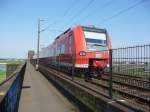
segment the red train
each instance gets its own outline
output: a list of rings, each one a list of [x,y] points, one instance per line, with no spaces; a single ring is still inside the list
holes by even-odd
[[[40,64],[47,65],[45,66],[50,66],[61,67],[59,68],[69,71],[75,70],[73,71],[78,72],[87,72],[88,69],[89,71],[89,67],[90,67],[92,71],[96,71],[97,75],[101,72],[108,66],[109,66],[109,49],[111,49],[111,41],[107,32],[106,29],[102,29],[94,27],[93,26],[89,27],[79,25],[65,31],[65,32],[58,36],[52,44],[47,47],[42,49],[40,52]]]

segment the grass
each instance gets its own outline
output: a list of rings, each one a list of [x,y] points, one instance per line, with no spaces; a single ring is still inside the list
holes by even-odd
[[[123,65],[121,64],[119,65],[113,65],[113,72],[122,73],[135,76],[148,77],[150,77],[150,72],[149,71],[147,72],[146,73],[144,68],[146,67],[149,68],[150,66],[150,65],[141,64],[137,64],[131,65],[132,64],[127,64]]]
[[[6,72],[5,71],[1,71],[0,69],[0,83],[6,79]]]
[[[16,60],[0,60],[0,63],[13,64],[19,64],[19,65],[24,63],[24,61]],[[0,83],[6,79],[6,71],[0,70]]]
[[[18,61],[6,60],[0,60],[0,63],[4,63],[11,64],[21,64],[25,61]]]

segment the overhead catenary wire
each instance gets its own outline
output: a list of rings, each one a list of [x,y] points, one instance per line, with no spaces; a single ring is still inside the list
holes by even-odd
[[[140,0],[140,1],[122,10],[109,17],[102,20],[95,25],[100,25],[98,24],[103,23],[112,19],[122,14],[123,13],[124,13],[129,10],[130,10],[135,7],[146,1],[147,0]],[[79,12],[74,15],[71,20],[72,21],[79,17],[79,15],[81,15],[92,3],[96,0],[90,0],[85,7],[81,8]],[[69,5],[71,6],[67,9],[69,10],[66,10],[62,17],[63,18],[65,18],[69,12],[72,8],[72,5]],[[107,2],[103,5],[101,6],[104,7],[113,3],[112,1],[114,0],[112,0]],[[62,30],[50,29],[52,31],[53,30],[55,32],[64,32]],[[44,30],[48,30],[51,26],[50,24],[49,26],[44,29]],[[64,27],[67,25],[62,26]],[[61,27],[60,29],[62,29]]]
[[[91,6],[93,2],[96,0],[90,0],[87,4],[86,6],[80,9],[80,11],[73,16],[71,20],[72,21],[80,16],[79,15],[81,15],[83,12],[86,11],[87,8],[89,8],[89,6]],[[109,5],[112,4],[112,2],[113,0],[111,0],[107,2],[105,4],[101,6],[101,8],[108,6]],[[70,11],[70,10],[67,11],[66,9],[66,13],[64,13],[64,15],[62,16],[63,18],[66,17],[68,12]],[[53,31],[56,31],[56,32],[63,32],[63,31],[61,31],[60,30],[58,31],[58,30],[53,30]],[[71,9],[73,7],[70,5],[71,7],[68,8],[68,9]],[[45,29],[48,29],[49,28],[49,26],[46,28]],[[78,2],[75,2],[78,3]],[[59,28],[62,29],[62,28]],[[75,6],[75,5],[74,6]],[[67,24],[68,25],[68,24]],[[64,25],[65,26],[65,25]],[[52,30],[51,30],[52,31]]]
[[[108,1],[99,7],[102,9],[100,11],[104,10],[104,8],[105,8],[114,3],[116,3],[114,1],[116,0],[112,0]],[[86,16],[85,15],[83,19],[84,21],[84,22],[88,20],[89,18],[88,19],[89,15],[92,16],[96,13],[91,12],[91,15],[89,12]]]
[[[57,32],[61,32],[61,33],[65,31],[58,29],[49,29],[46,31],[52,31]]]
[[[69,6],[60,18],[59,20],[55,20],[54,22],[50,24],[45,28],[44,27],[43,31],[48,30],[51,26],[59,23],[59,21],[63,20],[62,19],[66,17],[66,16],[73,7],[76,2],[77,4],[76,0],[72,0],[74,1],[70,4],[72,5],[69,5]],[[58,31],[57,29],[56,31]]]
[[[72,6],[71,4],[70,7],[68,11],[66,11],[66,14],[65,12],[61,19],[62,20],[66,18],[71,10],[78,4],[80,3],[75,0],[75,4],[74,2]],[[62,29],[65,25],[66,24],[60,26],[63,26],[59,29]]]
[[[132,5],[126,8],[125,8],[122,10],[109,17],[104,19],[97,23],[98,26],[100,23],[103,23],[112,19],[118,16],[119,16],[124,13],[132,9],[145,2],[146,1],[148,0],[141,0]]]
[[[90,0],[85,7],[81,8],[79,12],[78,10],[78,14],[77,12],[70,20],[72,21],[76,19],[77,18],[89,8],[95,0]],[[71,4],[70,6],[65,12],[61,19],[62,21],[62,18],[65,18],[69,12],[73,7],[74,6],[79,2],[76,2],[76,0],[72,3],[74,4],[75,2],[76,4],[72,6]],[[105,7],[112,3],[113,0],[111,0],[107,2],[103,5],[101,6],[104,7]],[[50,25],[43,30],[45,30],[49,29],[51,25]],[[61,29],[66,26],[69,24],[65,24],[67,25],[63,25],[63,26],[64,27],[60,28]],[[58,23],[58,21],[56,21],[52,24]],[[88,16],[87,14],[86,18]]]
[[[88,4],[84,6],[86,7],[81,8],[70,20],[72,21],[79,17],[79,15],[80,15],[88,9],[88,7],[96,0],[91,0],[87,3]],[[70,23],[67,24],[63,26],[66,26]]]
[[[78,2],[75,0],[74,1],[73,3],[72,1],[72,3],[68,9],[66,10],[61,19],[61,20],[65,18],[66,16],[67,18],[67,16],[70,11],[71,9],[72,11],[72,8],[76,6]]]

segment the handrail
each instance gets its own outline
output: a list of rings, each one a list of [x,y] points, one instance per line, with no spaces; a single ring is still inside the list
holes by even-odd
[[[24,76],[25,69],[26,67],[26,63],[23,65],[22,65],[15,71],[5,80],[1,83],[0,84],[0,112],[16,112],[18,109],[18,104],[20,96],[22,85],[23,80]]]

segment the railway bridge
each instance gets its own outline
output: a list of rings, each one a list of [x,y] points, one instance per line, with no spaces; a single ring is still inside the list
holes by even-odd
[[[59,65],[56,67],[47,66],[41,63],[39,65],[39,71],[35,71],[35,65],[34,61],[30,60],[23,64],[19,66],[17,70],[12,73],[7,79],[0,84],[0,112],[42,112],[40,111],[47,112],[101,112],[150,112],[150,51],[150,45],[142,45],[144,46],[139,46],[124,48],[115,49],[111,50],[112,55],[111,56],[110,67],[106,69],[100,78],[94,77],[89,80],[85,80],[85,78],[77,76],[74,72],[68,73],[59,67]]]

